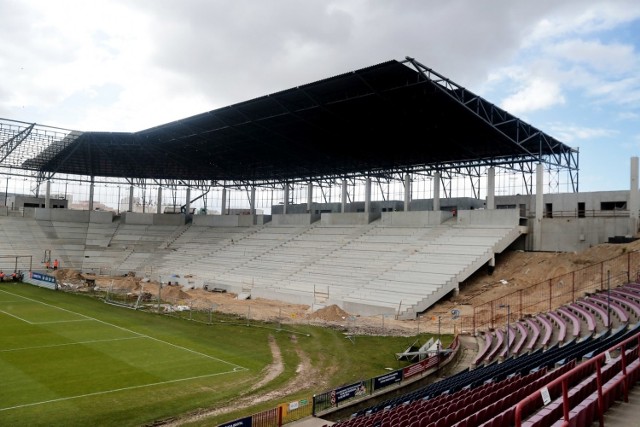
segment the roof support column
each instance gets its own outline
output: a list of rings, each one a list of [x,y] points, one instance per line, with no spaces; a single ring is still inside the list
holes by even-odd
[[[289,194],[290,188],[288,183],[285,183],[284,186],[284,195],[283,210],[283,214],[287,214],[288,205],[289,201]]]
[[[541,238],[542,234],[541,226],[543,213],[543,205],[544,201],[543,197],[544,189],[544,183],[543,179],[544,167],[542,163],[538,163],[536,166],[536,174],[535,215],[535,219],[533,229],[533,251],[541,250],[542,246]]]
[[[47,180],[46,184],[45,201],[45,208],[47,208],[47,209],[51,207],[50,194],[50,190],[51,184],[50,180]]]
[[[410,205],[411,197],[411,178],[409,173],[406,173],[404,179],[404,211],[408,213]]]
[[[439,211],[440,209],[440,179],[441,175],[440,172],[435,172],[434,176],[433,187],[433,211]]]
[[[190,206],[191,200],[191,191],[190,187],[188,187],[186,192],[185,211],[186,214],[189,214],[191,209],[191,204]]]
[[[252,215],[252,216],[256,214],[255,202],[256,200],[256,191],[255,186],[252,186],[250,190],[250,215]]]
[[[133,205],[134,189],[133,185],[130,185],[129,194],[129,201],[128,212],[133,212]]]
[[[630,225],[630,229],[629,231],[632,236],[636,234],[638,229],[638,223],[640,204],[638,181],[639,165],[639,158],[635,156],[631,158],[630,171],[630,188],[629,199]]]
[[[365,205],[364,210],[367,214],[371,212],[371,178],[367,176],[365,183]]]
[[[346,212],[347,198],[348,184],[346,179],[345,178],[342,182],[341,203],[341,213],[345,213]]]
[[[93,211],[94,205],[94,191],[95,189],[94,176],[91,176],[90,190],[89,195],[89,203],[88,207],[89,211]]]
[[[312,213],[313,193],[313,183],[310,181],[308,184],[308,194],[307,209],[307,213]]]
[[[221,208],[220,215],[224,215],[226,214],[227,194],[227,190],[223,183],[223,185],[221,199]]]
[[[491,210],[495,209],[495,167],[488,167],[487,182],[486,209],[491,209]]]
[[[162,187],[160,186],[158,187],[157,200],[157,208],[156,212],[157,214],[161,214],[162,212]]]

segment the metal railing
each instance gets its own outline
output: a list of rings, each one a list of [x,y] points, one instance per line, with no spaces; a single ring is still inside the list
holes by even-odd
[[[618,256],[532,285],[526,288],[515,291],[490,301],[477,305],[471,299],[470,303],[474,306],[472,315],[460,316],[460,325],[463,330],[472,330],[474,335],[480,330],[494,328],[505,323],[507,313],[499,306],[509,306],[513,320],[542,312],[551,311],[565,304],[574,302],[586,294],[613,288],[639,279],[640,271],[640,252],[626,252]]]

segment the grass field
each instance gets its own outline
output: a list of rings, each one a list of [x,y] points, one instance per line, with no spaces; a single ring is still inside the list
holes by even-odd
[[[19,284],[1,284],[0,292],[0,425],[84,426],[89,425],[140,426],[203,408],[228,405],[260,379],[260,371],[272,361],[268,342],[269,336],[274,337],[281,348],[285,364],[285,372],[268,386],[276,389],[294,376],[298,359],[290,335],[279,333],[275,327],[248,327],[244,324],[220,323],[209,325],[111,306],[96,299]],[[398,337],[359,337],[354,345],[337,331],[309,326],[291,327],[301,337],[297,342],[309,354],[316,368],[339,365],[332,383],[339,384],[380,374],[387,366],[398,367],[393,355],[413,339]],[[300,390],[300,395],[309,395],[323,390]],[[238,408],[238,414],[251,414],[251,408]]]

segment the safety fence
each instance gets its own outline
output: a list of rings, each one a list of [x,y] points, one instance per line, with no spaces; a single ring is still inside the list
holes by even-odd
[[[346,385],[314,395],[311,400],[306,399],[279,405],[275,408],[271,409],[246,417],[221,424],[217,427],[278,427],[304,417],[311,415],[315,416],[323,412],[338,408],[347,404],[366,399],[384,392],[391,386],[400,386],[409,381],[415,381],[417,377],[427,375],[438,369],[440,365],[454,358],[460,345],[457,335],[448,348],[425,359],[401,369],[389,372],[382,375]]]
[[[462,330],[477,332],[482,329],[492,329],[507,322],[509,316],[520,318],[542,312],[550,311],[560,306],[573,302],[587,294],[612,288],[640,279],[640,252],[627,252],[613,258],[540,282],[529,287],[505,294],[498,298],[475,306],[473,300],[469,301],[473,306],[473,315],[461,316],[459,320]]]

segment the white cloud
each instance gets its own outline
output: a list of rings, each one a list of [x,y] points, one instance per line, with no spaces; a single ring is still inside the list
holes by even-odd
[[[600,73],[603,72],[619,74],[637,70],[638,60],[633,46],[629,44],[613,43],[606,44],[598,40],[592,40],[570,39],[552,45],[544,50],[560,61],[584,66]]]
[[[501,107],[506,110],[514,114],[520,114],[547,108],[564,103],[565,99],[557,82],[546,80],[540,77],[533,77],[523,83],[523,86],[514,93],[506,98],[501,103]]]
[[[588,91],[609,89],[619,99],[636,100],[633,81],[614,84],[589,72],[599,64],[613,62],[622,70],[634,66],[633,51],[620,42],[610,53],[606,43],[586,40],[578,36],[623,23],[640,14],[637,3],[624,0],[612,5],[582,0],[523,2],[492,0],[488,2],[449,1],[370,1],[278,0],[274,3],[242,0],[232,2],[213,0],[146,0],[134,1],[26,0],[19,2],[0,0],[0,14],[13,17],[0,27],[5,52],[0,60],[0,116],[86,130],[137,130],[388,60],[410,56],[475,92],[488,76],[498,85],[505,83],[509,93],[500,95],[507,110],[517,113],[536,111],[569,102],[563,86],[577,87],[599,100],[609,99],[604,92]],[[549,50],[534,48],[551,41],[557,44]],[[36,112],[37,117],[15,117]],[[573,42],[562,39],[569,34]]]
[[[548,43],[554,39],[558,39],[580,35],[587,35],[610,30],[621,24],[628,23],[640,18],[640,8],[636,0],[619,0],[612,2],[605,2],[594,0],[583,0],[585,1],[572,2],[568,1],[558,2],[558,7],[538,21],[527,39],[524,47],[528,47]]]
[[[592,128],[570,124],[560,123],[553,123],[549,125],[550,134],[551,133],[558,139],[568,144],[571,144],[580,141],[591,141],[597,139],[606,139],[614,137],[618,135],[619,131],[613,129],[603,128]]]

